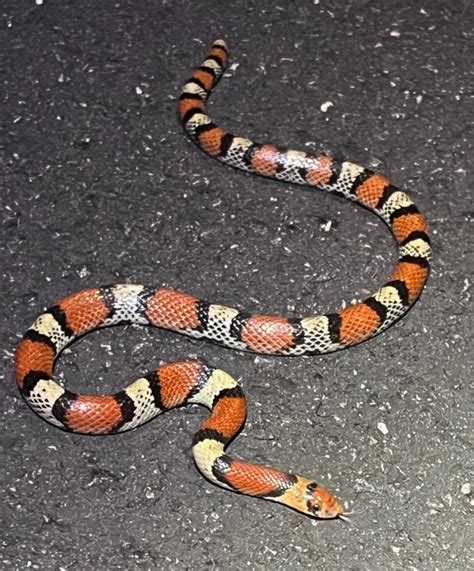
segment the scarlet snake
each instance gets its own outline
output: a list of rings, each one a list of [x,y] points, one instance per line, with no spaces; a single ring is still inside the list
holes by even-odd
[[[179,112],[185,131],[206,153],[231,166],[260,175],[288,182],[307,185],[343,196],[368,208],[380,217],[391,229],[399,248],[399,260],[387,283],[366,299],[331,314],[302,318],[254,315],[236,309],[210,303],[174,290],[127,284],[90,288],[65,297],[39,316],[19,343],[15,358],[15,372],[20,392],[33,410],[53,425],[78,433],[107,434],[133,429],[168,409],[187,404],[202,404],[212,411],[193,439],[193,454],[199,471],[215,484],[245,494],[279,502],[313,517],[330,518],[343,516],[343,507],[328,491],[310,479],[231,458],[224,449],[244,425],[246,414],[246,404],[241,388],[228,374],[197,361],[187,361],[160,366],[114,395],[78,395],[63,388],[53,380],[54,361],[62,350],[79,336],[98,328],[124,323],[151,325],[212,341],[231,348],[273,355],[322,354],[355,345],[384,330],[406,313],[420,295],[428,276],[431,250],[425,220],[409,197],[380,174],[351,163],[324,156],[314,156],[298,151],[280,149],[270,144],[262,145],[226,132],[215,124],[206,112],[206,99],[223,72],[228,60],[227,46],[223,40],[216,40],[203,63],[185,84],[179,99]]]

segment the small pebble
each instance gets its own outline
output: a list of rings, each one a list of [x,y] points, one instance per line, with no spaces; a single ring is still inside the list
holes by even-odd
[[[387,435],[389,431],[385,423],[383,422],[379,422],[377,425],[378,430],[384,435]]]

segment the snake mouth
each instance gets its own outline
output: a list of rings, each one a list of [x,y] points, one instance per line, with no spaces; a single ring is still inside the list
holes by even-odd
[[[328,508],[323,508],[315,513],[315,517],[322,519],[341,519],[346,521],[347,519],[344,513],[342,505],[337,502],[335,503],[337,504]]]

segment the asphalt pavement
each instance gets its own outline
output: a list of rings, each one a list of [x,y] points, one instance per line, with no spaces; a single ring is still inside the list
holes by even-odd
[[[2,177],[0,247],[2,376],[1,381],[0,568],[16,570],[156,569],[473,570],[472,432],[474,209],[472,204],[474,5],[471,0],[443,1],[304,0],[284,1],[88,0],[2,0],[0,7],[0,160]],[[217,37],[228,39],[233,61],[209,102],[213,119],[234,133],[279,145],[333,154],[381,171],[410,194],[429,221],[433,243],[433,269],[427,286],[414,308],[388,331],[354,348],[325,356],[282,358],[241,353],[157,329],[125,326],[91,333],[64,351],[57,365],[57,376],[72,390],[98,393],[118,390],[158,362],[197,357],[238,377],[250,402],[247,425],[230,450],[234,455],[306,474],[332,490],[353,513],[350,521],[316,521],[278,505],[225,491],[210,484],[196,471],[191,454],[192,435],[207,413],[199,406],[173,411],[132,432],[108,437],[87,437],[64,432],[37,418],[18,394],[12,372],[13,348],[38,313],[66,294],[93,285],[125,282],[173,287],[208,300],[263,313],[299,315],[327,312],[373,292],[390,274],[396,260],[396,246],[384,225],[371,213],[340,198],[235,171],[208,157],[186,138],[175,113],[180,87]]]

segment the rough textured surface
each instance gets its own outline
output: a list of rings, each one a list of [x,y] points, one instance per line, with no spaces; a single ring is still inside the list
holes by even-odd
[[[151,568],[469,569],[472,460],[469,390],[473,370],[472,329],[473,213],[469,198],[474,182],[468,170],[472,153],[472,3],[392,1],[231,2],[46,0],[40,5],[23,0],[1,2],[1,133],[2,207],[1,248],[3,370],[1,388],[1,567],[11,569],[147,569]],[[241,378],[249,403],[249,419],[232,453],[312,475],[339,495],[354,512],[352,527],[340,521],[314,522],[277,505],[229,493],[206,482],[194,469],[189,439],[206,411],[196,408],[169,413],[137,431],[114,437],[91,438],[64,433],[38,419],[18,396],[11,373],[11,358],[19,336],[43,308],[65,294],[89,285],[122,281],[170,285],[211,300],[263,311],[296,312],[323,311],[370,292],[388,276],[396,255],[389,232],[370,213],[336,198],[234,172],[200,153],[186,138],[176,120],[175,101],[181,85],[213,39],[222,35],[230,41],[234,65],[217,89],[210,109],[215,118],[234,132],[281,144],[330,152],[384,171],[395,183],[408,189],[431,223],[434,246],[434,270],[422,298],[408,316],[382,335],[356,348],[320,358],[261,358],[224,349],[154,329],[118,328],[88,335],[64,353],[56,369],[71,389],[101,392],[118,388],[157,361],[197,355]]]

